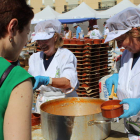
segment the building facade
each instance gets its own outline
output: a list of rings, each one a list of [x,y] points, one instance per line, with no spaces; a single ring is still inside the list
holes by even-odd
[[[34,13],[38,13],[39,12],[48,5],[49,5],[58,12],[60,13],[64,13],[76,7],[83,2],[84,2],[92,8],[98,10],[105,10],[111,7],[112,7],[122,1],[123,0],[29,0],[27,1],[30,6],[34,8]],[[136,5],[139,5],[140,4],[140,0],[129,0]]]

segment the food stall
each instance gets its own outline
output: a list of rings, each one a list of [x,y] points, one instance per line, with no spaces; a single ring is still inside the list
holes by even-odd
[[[99,80],[106,75],[110,74],[111,70],[111,68],[109,65],[109,56],[111,59],[112,55],[108,53],[112,48],[108,43],[104,43],[104,39],[64,39],[64,45],[63,47],[68,49],[73,52],[77,59],[77,65],[78,79],[80,83],[80,85],[77,91],[79,98],[87,98],[89,97],[99,98]],[[107,140],[118,140],[116,139],[123,140],[128,140],[127,136],[128,135],[123,132],[123,130],[120,131],[119,127],[123,128],[122,121],[118,122],[120,123],[114,122],[110,122],[107,127],[107,132],[107,136],[103,137]],[[27,71],[28,67],[28,59],[33,52],[35,52],[40,51],[40,47],[35,44],[31,43],[25,48],[23,48],[23,51],[26,51],[25,56],[24,63],[20,66],[24,67]],[[39,124],[34,124],[32,127],[32,140],[46,140],[48,139],[44,139],[44,137],[42,133],[41,124],[41,120],[37,123]],[[85,128],[82,133],[85,134],[91,130],[91,128],[96,131],[98,127],[101,128],[106,127],[106,124],[104,124],[104,127],[101,126],[103,125],[95,124],[91,126],[90,126],[82,124]],[[99,131],[94,133],[95,137],[97,135],[101,135],[97,133],[99,132],[102,133],[102,128],[101,130],[99,129]],[[94,114],[90,114],[88,118],[95,118]],[[82,117],[80,118],[84,120],[85,120],[84,116],[81,116],[76,118],[80,119],[78,118]],[[35,94],[34,103],[35,103],[37,96],[37,94]],[[40,119],[40,118],[37,117],[33,119]],[[75,108],[77,104],[73,104]],[[79,107],[81,103],[77,105]],[[83,110],[83,108],[81,105],[81,109]],[[96,117],[98,118],[102,117],[101,115],[100,117]],[[78,126],[81,127],[81,124]],[[93,98],[89,99],[93,100]],[[94,140],[93,138],[90,140]],[[72,138],[69,139],[73,140]],[[78,112],[77,109],[76,112]],[[74,129],[77,130],[77,128]],[[89,119],[88,122],[90,121]],[[89,126],[89,131],[88,129]]]

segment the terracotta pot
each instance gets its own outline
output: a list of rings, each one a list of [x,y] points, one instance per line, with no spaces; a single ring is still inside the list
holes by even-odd
[[[109,118],[114,118],[118,117],[123,114],[123,105],[118,104],[122,101],[118,100],[111,100],[104,102],[101,106],[102,114],[104,117]]]
[[[100,66],[98,66],[93,68],[95,68],[95,70],[100,70]]]
[[[91,60],[92,59],[87,58],[83,58],[83,61],[87,61],[87,62]]]
[[[84,56],[88,56],[86,57],[90,56],[89,57],[92,55],[90,53],[86,53],[84,54],[82,55]]]
[[[82,51],[84,52],[82,53],[87,53],[85,52],[91,53],[91,50],[87,49]]]
[[[70,44],[77,44],[77,40],[75,39],[71,39],[70,42]]]
[[[122,52],[126,49],[120,49],[121,53]]]
[[[91,64],[91,62],[87,62],[87,61],[83,63],[83,65],[87,64]]]
[[[70,44],[70,39],[64,39],[64,44]]]
[[[101,43],[104,43],[105,39],[101,39]]]
[[[91,69],[91,66],[85,66],[87,65],[83,66],[84,68]]]
[[[32,125],[32,126],[37,125],[39,125],[41,121],[40,120],[40,114],[36,113],[32,113],[32,119],[31,117]]]
[[[86,45],[92,45],[93,43],[93,39],[86,39],[85,42]]]
[[[100,51],[96,51],[98,52],[94,52],[94,55],[100,55]]]
[[[82,92],[81,94],[86,95],[87,93],[86,92]]]
[[[82,48],[87,49],[91,49],[93,47],[90,45],[86,45]]]
[[[80,45],[84,45],[85,41],[83,40],[77,39],[77,44]]]
[[[83,73],[82,76],[87,76],[87,73]]]
[[[82,87],[90,87],[86,84],[82,84]]]
[[[101,39],[94,39],[94,44],[100,44],[101,43]]]

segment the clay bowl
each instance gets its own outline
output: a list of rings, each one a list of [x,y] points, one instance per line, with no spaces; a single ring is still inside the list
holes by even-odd
[[[101,43],[101,39],[94,39],[94,44],[100,44]]]
[[[86,39],[85,42],[86,45],[92,45],[93,43],[93,39]]]
[[[120,49],[121,53],[122,52],[126,49]]]
[[[32,113],[32,119],[31,117],[32,125],[32,126],[39,125],[41,121],[40,120],[40,114],[36,113]]]
[[[77,39],[71,39],[70,42],[70,44],[77,44]]]
[[[64,39],[64,44],[70,44],[70,39]]]
[[[120,100],[111,100],[104,102],[101,106],[101,108],[103,117],[108,118],[114,118],[118,117],[123,114],[123,105],[118,104],[122,101]]]
[[[80,45],[84,45],[85,41],[83,40],[77,39],[77,44]]]
[[[105,39],[101,39],[101,43],[104,43]]]

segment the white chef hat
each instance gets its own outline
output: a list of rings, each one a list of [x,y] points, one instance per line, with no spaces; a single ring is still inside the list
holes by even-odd
[[[98,25],[94,25],[93,28],[97,28],[98,30],[99,26]]]
[[[73,27],[74,27],[79,25],[77,23],[73,23]]]
[[[140,9],[137,8],[129,7],[115,15],[109,19],[107,21],[107,26],[109,30],[109,32],[105,40],[105,42],[108,42],[124,34],[129,31],[134,27],[140,27]]]
[[[60,33],[61,31],[61,23],[60,21],[56,19],[54,19],[50,20],[42,21],[38,23],[37,24],[35,27],[35,36],[33,37],[33,41],[40,40],[46,40],[52,38],[54,36],[55,32]]]

